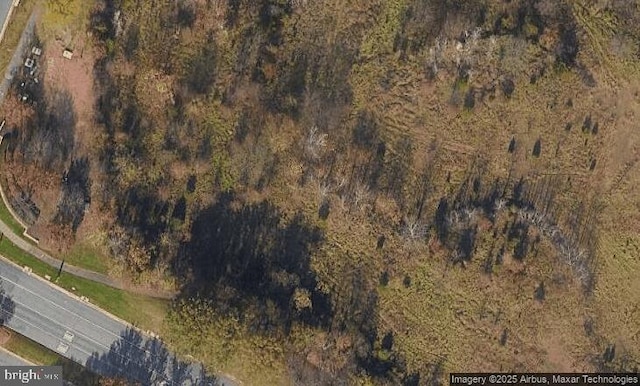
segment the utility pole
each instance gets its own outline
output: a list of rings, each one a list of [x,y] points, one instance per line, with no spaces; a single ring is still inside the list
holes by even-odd
[[[64,264],[64,260],[62,260],[56,279],[57,280],[60,276],[61,275]]]

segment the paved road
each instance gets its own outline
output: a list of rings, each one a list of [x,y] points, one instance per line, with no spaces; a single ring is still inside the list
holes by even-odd
[[[13,0],[0,0],[0,38],[1,40],[2,36],[1,32],[3,32],[5,27],[8,22],[10,11],[12,7]]]
[[[5,324],[11,329],[103,375],[118,375],[137,380],[144,385],[160,385],[160,378],[167,378],[167,385],[195,385],[202,376],[200,366],[181,363],[174,358],[160,342],[143,335],[121,322],[42,280],[25,273],[19,268],[0,257],[0,278],[3,288],[14,303],[14,313]],[[36,16],[34,12],[29,20],[0,85],[0,104],[8,91],[14,74],[21,66],[33,34]],[[0,221],[0,231],[18,247],[56,268],[60,262],[15,234],[7,225]],[[65,264],[63,271],[118,288],[123,288],[121,284],[104,275]],[[12,1],[0,0],[0,18],[5,17]],[[217,380],[223,386],[235,386],[237,382],[222,375]],[[156,291],[156,297],[172,298],[174,293]],[[13,359],[0,353],[0,361]]]
[[[34,364],[12,353],[1,347],[0,348],[0,366],[30,366]]]
[[[202,381],[201,366],[177,361],[161,342],[140,333],[124,323],[109,316],[90,305],[36,277],[23,272],[20,268],[0,258],[0,281],[6,297],[10,298],[14,309],[11,315],[4,315],[5,325],[15,331],[101,374],[109,376],[123,376],[140,382],[144,385],[159,385],[165,380],[167,385],[208,385],[210,381]],[[222,380],[223,384],[234,385],[227,380]]]
[[[8,239],[19,248],[56,269],[60,267],[61,261],[51,256],[36,246],[30,243],[12,231],[4,222],[0,221],[0,232]],[[63,271],[74,275],[115,288],[127,290],[132,292],[136,292],[134,287],[133,290],[122,283],[106,275],[78,267],[66,263],[63,267]],[[176,293],[171,291],[164,291],[159,289],[154,291],[140,291],[146,295],[158,298],[171,299],[175,297]]]

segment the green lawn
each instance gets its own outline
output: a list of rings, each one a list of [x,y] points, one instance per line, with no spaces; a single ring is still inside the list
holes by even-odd
[[[109,269],[105,263],[107,259],[102,253],[91,245],[80,243],[76,243],[70,251],[65,254],[65,261],[70,264],[100,273],[107,274]]]
[[[37,274],[42,277],[49,275],[60,286],[79,295],[87,296],[92,303],[113,314],[141,328],[159,332],[170,301],[130,293],[66,273],[56,280],[57,270],[21,250],[7,239],[3,237],[0,241],[0,254],[21,266],[27,265]]]

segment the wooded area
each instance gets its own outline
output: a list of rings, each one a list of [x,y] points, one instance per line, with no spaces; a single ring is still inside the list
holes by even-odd
[[[615,218],[637,151],[615,140],[626,136],[625,112],[637,102],[629,80],[638,70],[639,9],[623,1],[481,0],[308,1],[180,0],[162,3],[140,0],[97,0],[87,23],[95,51],[93,152],[78,150],[73,96],[68,92],[33,83],[27,119],[11,138],[8,158],[60,175],[60,196],[52,222],[77,235],[93,211],[98,211],[109,257],[138,281],[149,280],[151,271],[178,285],[181,293],[167,319],[166,335],[173,346],[204,361],[210,369],[257,374],[275,384],[326,385],[366,384],[441,385],[447,372],[462,369],[523,370],[539,364],[556,369],[570,362],[587,369],[636,370],[640,356],[636,322],[611,321],[604,305],[628,292],[611,283],[631,278],[613,267],[640,243],[633,230],[636,211],[618,223]],[[558,342],[555,335],[564,331],[577,343]],[[604,48],[614,41],[618,49],[612,57]]]

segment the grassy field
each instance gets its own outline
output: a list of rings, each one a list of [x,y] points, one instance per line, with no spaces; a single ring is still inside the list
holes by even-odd
[[[79,295],[87,296],[93,303],[107,311],[141,328],[156,331],[160,331],[168,305],[167,301],[130,293],[84,279],[65,273],[56,280],[57,270],[21,250],[4,237],[0,242],[0,253],[20,266],[29,266],[37,274],[42,277],[48,275],[60,286]],[[74,292],[71,287],[75,288]]]
[[[360,312],[376,323],[371,352],[377,359],[397,354],[410,372],[426,375],[437,362],[447,371],[482,370],[592,371],[600,366],[604,348],[616,344],[617,359],[640,358],[638,263],[640,217],[637,190],[640,141],[636,122],[640,107],[636,45],[616,29],[623,20],[583,1],[561,2],[567,9],[553,9],[554,1],[487,1],[488,8],[471,21],[462,10],[447,9],[442,31],[419,47],[425,21],[432,12],[423,0],[357,1],[330,0],[328,4],[308,2],[283,20],[282,44],[273,44],[261,60],[262,34],[247,38],[244,31],[255,31],[253,15],[235,25],[223,21],[225,12],[196,12],[196,27],[167,32],[162,25],[151,23],[160,7],[140,2],[141,14],[123,10],[123,37],[105,42],[106,53],[133,36],[138,58],[117,57],[111,69],[123,79],[139,74],[131,95],[146,96],[130,103],[153,123],[139,139],[150,158],[118,156],[121,171],[113,200],[114,213],[131,213],[131,230],[148,227],[149,210],[119,196],[144,180],[149,192],[160,192],[158,207],[176,208],[181,197],[200,196],[183,223],[192,222],[215,190],[212,175],[219,175],[221,190],[234,184],[249,199],[239,198],[233,208],[264,198],[285,213],[302,213],[309,219],[317,218],[319,196],[331,203],[331,215],[319,225],[327,239],[320,252],[313,250],[309,265],[317,275],[317,287],[331,296],[335,320],[364,324]],[[285,384],[290,359],[304,358],[316,368],[339,372],[339,356],[349,357],[361,338],[356,332],[337,345],[338,322],[325,332],[302,328],[297,335],[277,336],[277,345],[255,330],[251,314],[243,311],[241,321],[212,312],[211,320],[201,319],[202,309],[167,319],[164,330],[158,330],[168,304],[111,289],[64,274],[57,282],[121,317],[160,332],[181,352],[195,356],[210,367],[231,372],[250,384]],[[233,153],[204,161],[179,157],[165,143],[169,137],[191,151],[212,141],[191,134],[191,127],[165,133],[167,118],[160,113],[174,107],[167,96],[170,83],[151,57],[165,63],[163,32],[176,39],[174,65],[180,68],[199,27],[218,24],[211,32],[226,63],[219,64],[211,92],[231,95],[219,113],[194,122],[206,121],[219,131],[233,133],[236,117],[248,117],[249,140],[232,144]],[[596,280],[590,291],[584,289],[563,248],[530,219],[523,234],[518,232],[519,209],[513,204],[492,215],[478,215],[485,206],[496,207],[500,199],[450,212],[443,222],[437,219],[441,202],[464,207],[495,185],[510,199],[519,178],[529,183],[527,195],[536,196],[536,214],[553,217],[562,233],[593,255]],[[72,0],[68,15],[50,6],[41,22],[52,27],[44,36],[72,45],[86,18],[85,3]],[[92,246],[80,244],[71,249],[67,262],[105,273],[105,260]],[[55,276],[55,271],[1,241],[0,251],[42,275]],[[310,149],[312,125],[325,134],[319,163]],[[190,228],[148,241],[151,249],[168,240],[183,245]],[[259,107],[266,99],[281,107],[300,106],[292,116]],[[266,297],[254,317],[271,320],[274,299]],[[237,78],[240,69],[261,72],[266,80],[257,82]],[[224,176],[227,163],[241,176],[248,168],[247,183]],[[361,299],[368,293],[377,294],[375,307],[360,310]],[[406,230],[413,219],[428,232],[417,238]],[[189,115],[203,106],[219,106],[190,98]],[[438,222],[450,223],[449,238],[437,235]],[[128,253],[134,264],[145,265],[146,253]],[[392,337],[392,350],[378,350],[385,333]],[[525,257],[515,258],[518,239],[525,240]],[[310,90],[304,98],[289,92],[297,82],[300,90]],[[415,49],[402,48],[402,36],[417,43]],[[286,345],[296,340],[302,342],[290,357]],[[464,262],[458,253],[469,245],[472,252]],[[130,142],[117,124],[123,149]],[[547,25],[538,27],[537,17],[546,12]],[[281,271],[273,270],[274,284],[281,285]],[[372,137],[354,140],[361,128]],[[527,16],[517,29],[514,24],[524,12]],[[241,229],[230,221],[219,228]],[[230,290],[242,292],[234,277]],[[122,92],[132,82],[116,83]],[[557,53],[576,54],[570,61]],[[306,58],[294,66],[289,58]],[[462,232],[462,215],[470,218]],[[543,199],[555,206],[548,213]],[[319,67],[306,68],[307,58]],[[206,173],[208,162],[218,166]]]
[[[69,252],[65,253],[65,261],[70,264],[104,274],[108,274],[108,268],[106,264],[108,257],[104,256],[101,252],[91,245],[88,244],[76,243]]]

